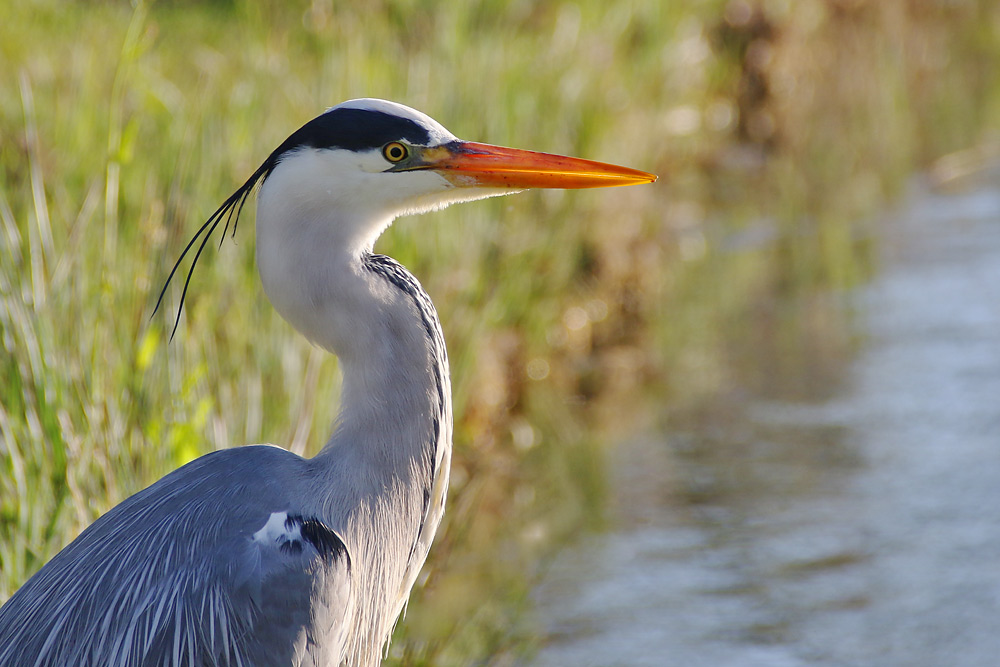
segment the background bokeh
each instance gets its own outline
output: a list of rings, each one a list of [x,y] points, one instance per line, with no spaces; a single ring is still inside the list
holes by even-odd
[[[656,185],[594,192],[539,192],[476,203],[396,223],[378,246],[418,275],[439,308],[451,356],[457,420],[452,490],[443,527],[390,650],[390,662],[412,664],[504,663],[528,658],[540,643],[532,591],[550,554],[580,533],[606,529],[608,472],[617,441],[684,422],[724,422],[731,403],[745,393],[823,397],[833,392],[857,342],[835,295],[862,284],[879,268],[877,210],[898,198],[918,169],[945,183],[995,155],[1000,128],[1000,6],[992,0],[802,0],[361,2],[94,2],[2,0],[0,9],[0,600],[4,599],[94,518],[177,466],[209,450],[267,441],[310,455],[323,445],[337,411],[337,360],[312,348],[275,315],[258,287],[250,211],[232,240],[205,252],[175,338],[167,342],[180,291],[170,290],[164,311],[150,318],[155,298],[175,257],[194,230],[289,133],[327,106],[361,95],[392,99],[423,110],[463,138],[615,162],[660,174]]]

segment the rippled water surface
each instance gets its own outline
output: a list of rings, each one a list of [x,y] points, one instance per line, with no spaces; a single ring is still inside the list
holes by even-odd
[[[668,427],[666,434],[623,445],[613,452],[616,465],[612,529],[571,546],[558,558],[537,594],[545,642],[533,665],[827,666],[840,665],[986,666],[1000,664],[1000,190],[997,175],[962,193],[916,193],[885,222],[884,264],[870,284],[847,297],[860,343],[831,399],[803,401],[749,398],[721,408],[727,419],[697,418]]]

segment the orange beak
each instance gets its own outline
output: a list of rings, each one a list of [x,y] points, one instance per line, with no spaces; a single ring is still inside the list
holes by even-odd
[[[622,186],[655,182],[656,175],[620,166],[577,158],[470,142],[454,142],[447,145],[429,149],[423,153],[419,168],[436,170],[454,184],[461,187],[490,187],[515,189],[538,188],[574,189]]]

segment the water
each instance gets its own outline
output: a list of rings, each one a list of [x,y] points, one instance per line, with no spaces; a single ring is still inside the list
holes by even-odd
[[[557,560],[537,593],[544,644],[533,665],[779,666],[820,665],[990,666],[1000,664],[1000,190],[996,174],[968,191],[951,193],[918,191],[885,224],[885,262],[876,279],[849,298],[861,343],[856,354],[848,355],[835,396],[825,401],[763,399],[750,396],[668,428],[668,435],[634,442],[616,449],[614,529],[571,546]]]

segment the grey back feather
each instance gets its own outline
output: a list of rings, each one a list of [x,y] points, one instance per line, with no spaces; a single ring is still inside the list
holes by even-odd
[[[177,470],[102,516],[28,582],[0,610],[0,665],[226,665],[301,664],[308,644],[324,644],[335,650],[343,640],[343,618],[350,604],[350,567],[346,547],[318,549],[307,541],[297,550],[251,539],[272,513],[291,507],[285,492],[308,474],[308,461],[276,447],[254,446],[211,453]],[[315,602],[325,611],[324,623],[314,626]],[[308,636],[319,631],[335,640],[330,642]],[[314,600],[314,591],[323,591],[319,600]]]

